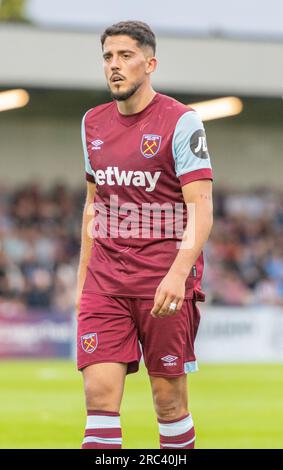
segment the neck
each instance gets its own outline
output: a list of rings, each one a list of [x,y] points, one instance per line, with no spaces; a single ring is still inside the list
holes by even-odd
[[[131,97],[124,101],[116,101],[119,113],[127,115],[137,113],[143,110],[152,100],[157,93],[150,87],[145,90],[140,87]]]

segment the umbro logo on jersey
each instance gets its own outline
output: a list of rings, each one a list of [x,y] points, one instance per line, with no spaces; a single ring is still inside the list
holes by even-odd
[[[97,150],[101,149],[101,146],[104,142],[101,140],[99,139],[97,139],[91,142],[92,146],[91,149],[93,150]]]
[[[178,358],[177,356],[169,355],[166,356],[161,358],[162,362],[163,360],[163,365],[166,366],[173,366],[177,365],[176,361]]]
[[[120,186],[124,185],[128,186],[132,185],[137,187],[140,186],[145,187],[145,192],[150,192],[154,190],[158,179],[162,171],[157,171],[152,174],[151,172],[147,171],[124,171],[126,170],[119,171],[119,168],[117,167],[108,166],[105,171],[101,169],[94,171],[95,180],[96,184],[101,185],[105,184],[112,186],[116,184]]]

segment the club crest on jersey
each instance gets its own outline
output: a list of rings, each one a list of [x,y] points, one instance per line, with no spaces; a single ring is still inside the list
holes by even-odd
[[[149,158],[155,156],[158,152],[160,148],[162,137],[159,135],[149,134],[145,134],[142,136],[141,145],[141,152],[144,157]]]
[[[98,338],[97,333],[92,333],[88,334],[81,336],[81,344],[83,349],[86,353],[90,353],[94,352],[97,347],[98,343]]]

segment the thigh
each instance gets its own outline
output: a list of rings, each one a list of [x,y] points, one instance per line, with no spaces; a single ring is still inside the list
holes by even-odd
[[[123,395],[126,373],[127,375],[127,363],[112,363],[102,363],[92,364],[86,367],[82,370],[84,385],[84,389],[88,407],[93,406],[98,409],[107,409],[113,411],[119,411]]]
[[[197,371],[198,367],[194,350],[194,344],[200,320],[200,314],[195,302],[193,299],[185,299],[182,306],[181,310],[172,316],[154,318],[149,314],[153,304],[153,300],[147,299],[138,299],[135,304],[135,315],[138,328],[140,341],[142,346],[144,361],[150,376],[163,377],[177,377],[187,373]]]
[[[92,293],[84,292],[81,303],[82,307],[78,317],[77,332],[77,361],[78,369],[82,370],[86,367],[92,364],[111,363],[127,363],[127,373],[135,372],[138,370],[141,353],[138,342],[137,330],[131,314],[129,303],[128,299],[124,298],[113,297]]]

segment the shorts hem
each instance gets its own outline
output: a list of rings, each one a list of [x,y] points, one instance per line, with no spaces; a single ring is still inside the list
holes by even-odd
[[[152,372],[148,371],[148,375],[164,377],[176,377],[181,376],[188,373],[194,373],[198,371],[199,371],[198,365],[197,361],[188,361],[184,363],[184,371],[177,374],[170,374],[159,372]]]
[[[77,364],[77,370],[80,371],[86,367],[94,364],[107,363],[123,363],[128,365],[133,363],[136,362],[138,363],[137,366],[137,372],[139,368],[139,360],[137,359],[136,359],[132,361],[114,360],[108,359],[110,360],[101,360],[88,362],[81,365],[82,364]]]

